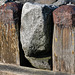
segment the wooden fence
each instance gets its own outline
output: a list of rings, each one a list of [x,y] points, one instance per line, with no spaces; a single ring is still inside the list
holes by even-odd
[[[75,41],[75,6],[69,5],[64,5],[60,7],[55,10],[54,11],[53,13],[54,25],[53,42],[53,70],[54,72],[35,70],[27,69],[28,68],[23,69],[21,68],[20,67],[21,72],[26,73],[30,75],[33,75],[35,72],[35,75],[73,75],[70,73],[75,73],[75,43],[74,45]],[[18,5],[19,4],[12,3],[8,3],[0,7],[0,62],[3,63],[15,64],[19,65],[20,64],[19,55],[19,44],[18,40],[19,36],[19,28],[18,26],[19,22],[18,24],[19,20],[19,16],[18,18],[19,14],[18,12],[19,8],[17,7]],[[9,65],[11,66],[4,65],[0,65],[0,71],[2,70],[3,72],[7,70],[7,69],[13,71],[11,72],[15,72],[18,71],[19,69],[18,67],[14,67],[14,68],[13,70],[13,66]],[[8,8],[9,6],[10,8],[10,9]],[[55,71],[60,71],[58,72]],[[64,73],[61,72],[66,72]],[[15,12],[14,10],[15,8]],[[11,59],[10,57],[11,55]],[[0,73],[2,73],[1,71]],[[21,73],[20,75],[22,75]],[[15,71],[14,70],[15,68]]]
[[[54,71],[58,71],[70,73],[75,73],[75,43],[74,45],[75,41],[75,6],[69,5],[64,5],[58,8],[53,12],[54,23],[54,27],[53,42],[53,69]]]

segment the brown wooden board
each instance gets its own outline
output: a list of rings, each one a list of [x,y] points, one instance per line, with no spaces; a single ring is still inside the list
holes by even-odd
[[[18,11],[18,5],[17,7],[18,4],[12,2],[8,2],[10,3],[5,4],[0,7],[0,62],[4,63],[15,64],[19,65],[20,63],[19,59],[20,61],[19,56],[19,38],[18,40],[19,36],[19,23],[18,25],[19,21],[19,14],[17,14],[21,12]]]
[[[71,74],[60,72],[54,72],[49,70],[45,70],[32,68],[25,67],[12,65],[8,64],[0,64],[0,75],[75,75],[75,74]]]
[[[75,45],[74,42],[75,44],[75,26],[74,28],[75,24],[74,25],[75,20],[74,18],[75,18],[73,15],[75,14],[75,9],[74,11],[75,7],[75,6],[65,5],[64,5],[58,8],[53,12],[54,20],[54,27],[53,42],[53,70],[56,71],[60,71],[70,73],[75,73],[75,64],[74,66],[75,62],[75,47],[74,49]],[[67,10],[68,8],[68,12]]]

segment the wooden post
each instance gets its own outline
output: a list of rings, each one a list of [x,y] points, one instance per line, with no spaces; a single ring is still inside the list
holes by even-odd
[[[75,6],[68,5],[64,5],[58,8],[53,12],[54,23],[54,27],[53,42],[53,70],[55,71],[59,71],[71,73],[75,73]]]
[[[18,8],[20,8],[20,4],[14,3],[15,2],[11,2],[7,3],[1,6],[0,9],[0,62],[2,63],[6,63],[19,65],[20,64],[19,53],[19,39],[18,41],[19,33],[19,18],[21,9]]]

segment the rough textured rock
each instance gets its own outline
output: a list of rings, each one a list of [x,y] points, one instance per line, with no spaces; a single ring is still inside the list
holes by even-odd
[[[73,4],[75,4],[75,0],[58,0],[57,2],[53,3],[53,5],[60,6],[61,5],[68,4],[70,2]]]
[[[19,40],[18,42],[19,34],[19,27],[20,21],[19,23],[20,19],[21,5],[21,4],[10,2],[8,3],[7,3],[1,6],[0,9],[0,62],[5,63],[15,64],[19,64],[20,63],[19,58]]]
[[[70,2],[70,0],[59,0],[53,4],[57,6],[61,5],[66,4]]]
[[[21,27],[20,34],[22,46],[23,49],[26,57],[30,60],[30,61],[34,67],[41,68],[41,67],[40,66],[41,66],[43,66],[42,68],[45,69],[50,69],[50,65],[48,61],[52,59],[48,59],[50,58],[52,49],[51,50],[52,45],[51,47],[52,41],[52,36],[53,22],[51,12],[52,14],[52,12],[56,7],[49,6],[37,4],[32,4],[27,2],[27,3],[24,4],[22,12],[21,23]],[[46,58],[47,61],[43,60],[43,58]],[[44,61],[46,63],[44,67],[43,64],[44,66]],[[33,57],[32,58],[28,58],[29,57]],[[41,61],[38,60],[40,60],[41,57]],[[37,59],[38,57],[39,59]],[[35,62],[36,61],[38,62]],[[40,62],[40,65],[39,65]]]
[[[57,1],[55,0],[16,0],[14,1],[18,1],[22,3],[29,2],[35,3],[36,1],[36,3],[45,4],[51,4]]]
[[[46,57],[40,58],[28,57],[26,56],[27,59],[31,62],[32,66],[37,67],[35,68],[46,69],[51,69],[51,57]],[[48,67],[48,65],[49,65],[49,66]]]

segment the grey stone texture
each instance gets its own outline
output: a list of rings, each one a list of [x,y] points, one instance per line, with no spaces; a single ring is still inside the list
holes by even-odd
[[[51,69],[51,64],[48,63],[51,63],[51,57],[47,57],[41,58],[30,57],[26,56],[27,59],[31,62],[32,66],[37,67],[35,68],[46,69]]]
[[[19,40],[21,40],[23,51],[24,49],[25,56],[31,63],[34,67],[39,68],[46,69],[50,69],[50,64],[51,56],[52,48],[51,50],[52,44],[51,46],[52,42],[52,34],[53,24],[52,15],[51,15],[53,10],[57,7],[51,5],[51,6],[37,4],[33,4],[28,2],[26,3],[25,3],[22,10],[21,21],[20,37],[21,39]],[[33,58],[28,58],[31,57]]]
[[[65,3],[65,5],[71,2],[73,4],[75,4],[75,0],[58,0],[57,2],[53,3],[53,5],[60,6],[60,5],[64,5]]]

